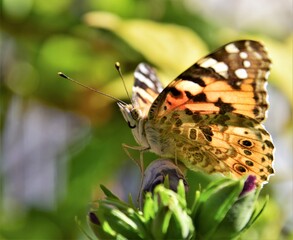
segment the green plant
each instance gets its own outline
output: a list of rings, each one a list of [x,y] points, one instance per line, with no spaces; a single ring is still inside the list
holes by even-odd
[[[213,182],[201,191],[195,191],[195,200],[189,207],[186,200],[185,186],[182,180],[179,181],[177,193],[167,188],[162,183],[156,186],[153,193],[149,192],[145,194],[145,202],[141,211],[135,206],[130,198],[129,203],[123,202],[106,188],[101,186],[106,198],[99,201],[99,207],[89,213],[89,223],[95,234],[100,239],[206,239],[234,239],[240,236],[240,234],[251,226],[260,215],[265,206],[265,203],[258,207],[257,200],[259,193],[254,184],[255,178],[250,175],[247,179],[235,180],[225,178]]]

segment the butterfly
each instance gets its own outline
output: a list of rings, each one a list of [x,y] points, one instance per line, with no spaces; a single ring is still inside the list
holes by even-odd
[[[155,72],[147,63],[140,63],[134,73],[134,83],[133,87],[132,104],[118,103],[121,111],[130,128],[137,143],[141,146],[140,150],[153,152],[162,157],[171,158],[181,162],[189,169],[196,171],[200,170],[207,173],[219,173],[236,178],[240,178],[246,175],[256,176],[258,186],[267,182],[270,175],[274,174],[273,163],[273,153],[274,147],[270,135],[261,124],[265,117],[268,107],[266,85],[271,63],[264,46],[260,42],[249,40],[241,40],[226,44],[207,56],[202,58],[173,80],[164,89]]]

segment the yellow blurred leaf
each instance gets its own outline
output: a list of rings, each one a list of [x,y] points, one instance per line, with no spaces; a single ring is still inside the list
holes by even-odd
[[[290,101],[291,107],[293,103],[293,95],[292,91],[293,87],[293,75],[292,68],[293,64],[292,55],[292,47],[293,35],[286,40],[287,41],[282,42],[267,38],[265,42],[272,60],[272,69],[270,79],[271,83],[273,84],[283,92]]]
[[[106,29],[115,33],[137,51],[143,55],[149,62],[155,65],[164,72],[168,73],[170,81],[191,65],[201,57],[208,53],[205,43],[201,40],[197,34],[190,29],[185,27],[173,24],[158,23],[150,20],[124,20],[110,13],[104,12],[90,12],[84,16],[84,20],[89,26]]]

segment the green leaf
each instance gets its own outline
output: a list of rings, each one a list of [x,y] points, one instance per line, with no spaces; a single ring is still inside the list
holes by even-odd
[[[154,199],[153,200],[152,195],[151,193],[147,193],[145,197],[144,208],[144,216],[146,220],[146,221],[150,221],[149,220],[154,218],[155,217],[155,213],[156,211]]]
[[[172,216],[172,212],[171,211],[167,211],[165,215],[162,223],[162,233],[165,235],[167,233],[169,226],[170,221]]]
[[[257,209],[253,212],[252,216],[249,221],[246,225],[244,229],[246,230],[247,229],[259,218],[261,214],[264,210],[269,200],[269,197],[267,196],[264,202],[259,209]]]
[[[131,194],[129,194],[128,199],[128,201],[129,207],[134,208],[132,209],[136,208],[134,202],[133,203],[133,198]]]
[[[114,209],[112,211],[112,215],[115,216],[122,221],[124,225],[128,227],[126,228],[131,228],[135,230],[137,230],[137,225],[128,217],[123,213],[121,211]]]
[[[198,207],[198,211],[194,220],[195,227],[201,236],[208,240],[211,237],[218,226],[224,218],[229,210],[235,202],[243,188],[244,181],[238,181],[227,179],[222,179],[224,180],[217,181],[213,183],[205,189],[201,195],[199,200],[200,204]]]
[[[199,191],[195,191],[195,196],[194,201],[191,208],[191,218],[194,219],[199,207],[201,204],[201,202],[199,201],[201,194],[201,192]]]
[[[178,197],[179,195],[182,199],[187,199],[186,198],[185,189],[184,183],[182,179],[180,179],[178,184],[177,191]],[[185,200],[185,202],[186,204],[186,200]]]
[[[111,229],[107,222],[104,222],[102,226],[97,225],[90,222],[89,223],[89,224],[95,235],[100,239],[115,239],[116,233],[112,230]]]
[[[152,221],[150,226],[151,226],[150,230],[155,239],[163,239],[163,235],[164,236],[162,224],[164,221],[165,216],[168,214],[168,208],[166,207],[161,207],[158,212],[157,212],[155,217]]]
[[[124,213],[119,210],[115,209],[112,209],[104,211],[101,209],[99,210],[104,212],[102,212],[102,213],[108,225],[105,226],[109,225],[111,230],[115,232],[118,235],[125,238],[126,239],[141,239],[141,234],[138,230],[138,228],[136,224],[131,218],[131,216],[128,216]]]
[[[253,213],[255,210],[255,205],[257,197],[257,195],[255,191],[253,191],[248,193],[244,196],[239,198],[228,211],[224,219],[219,225],[213,235],[220,238],[226,238],[228,239],[233,238],[239,235],[244,229],[247,224],[251,221]]]
[[[100,187],[101,189],[108,198],[119,199],[116,195],[115,195],[103,185],[100,185]]]
[[[155,194],[158,194],[160,199],[163,206],[164,211],[169,211],[173,214],[171,215],[167,212],[165,213],[166,217],[163,222],[166,224],[162,228],[162,230],[169,230],[165,232],[166,236],[172,236],[174,237],[177,233],[177,238],[184,239],[188,239],[194,232],[194,228],[192,220],[188,214],[190,212],[186,208],[186,199],[171,190],[165,189],[162,185],[158,185],[155,190]],[[181,180],[182,184],[182,188],[185,188],[183,183]],[[166,205],[167,209],[164,208]],[[172,224],[170,225],[167,227],[168,224]],[[174,232],[176,228],[176,233]]]

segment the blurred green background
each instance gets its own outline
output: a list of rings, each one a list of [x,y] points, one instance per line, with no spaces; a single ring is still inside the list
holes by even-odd
[[[159,76],[165,85],[181,72],[210,51],[230,41],[246,38],[260,40],[266,45],[273,62],[268,88],[271,107],[265,125],[272,134],[276,148],[275,155],[275,174],[264,188],[262,195],[270,194],[270,201],[264,213],[251,230],[242,239],[292,239],[292,187],[292,58],[292,1],[288,0],[238,0],[210,0],[206,1],[194,0],[173,1],[169,0],[154,1],[131,0],[109,1],[89,0],[80,1],[58,0],[45,1],[39,0],[1,0],[1,36],[0,40],[1,72],[1,105],[0,226],[0,239],[86,239],[75,220],[80,221],[81,227],[91,234],[86,223],[86,215],[93,201],[102,197],[99,185],[103,184],[125,200],[130,192],[136,197],[139,186],[140,173],[136,165],[130,160],[122,149],[121,144],[135,145],[132,135],[115,102],[111,100],[58,77],[57,72],[61,71],[87,85],[126,101],[127,96],[114,65],[116,61],[120,62],[127,87],[130,92],[133,80],[133,72],[138,62],[145,61],[156,67]],[[198,186],[197,177],[190,173],[189,181]],[[147,154],[146,158],[155,160],[155,156]]]

